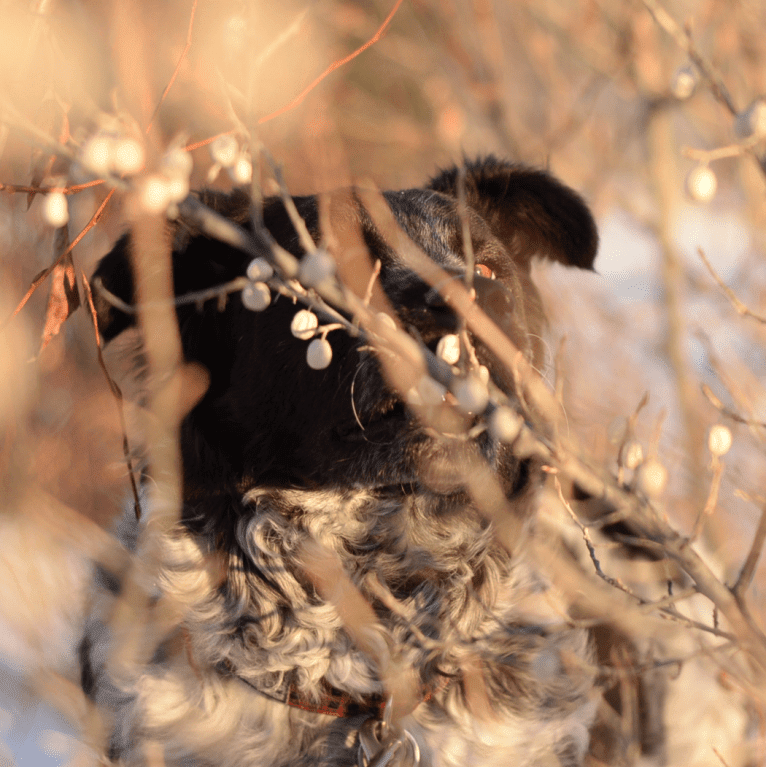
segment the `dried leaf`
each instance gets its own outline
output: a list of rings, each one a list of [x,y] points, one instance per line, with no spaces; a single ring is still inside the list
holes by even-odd
[[[77,285],[71,250],[54,269],[51,278],[51,286],[46,313],[45,325],[42,337],[41,351],[45,348],[53,337],[58,334],[62,325],[68,318],[80,305],[80,298]],[[68,239],[65,226],[61,231],[65,233],[57,238],[60,249],[68,247]]]

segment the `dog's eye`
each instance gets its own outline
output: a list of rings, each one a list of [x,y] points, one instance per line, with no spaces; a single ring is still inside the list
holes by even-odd
[[[487,265],[483,264],[477,264],[475,267],[475,274],[482,277],[494,280],[496,276],[493,270],[490,269]]]

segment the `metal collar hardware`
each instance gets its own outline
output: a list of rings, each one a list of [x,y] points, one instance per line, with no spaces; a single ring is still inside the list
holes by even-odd
[[[361,725],[359,736],[358,767],[420,767],[420,751],[417,743],[413,736],[405,729],[392,726],[390,721],[391,713],[391,698],[385,706],[382,720],[372,716]]]

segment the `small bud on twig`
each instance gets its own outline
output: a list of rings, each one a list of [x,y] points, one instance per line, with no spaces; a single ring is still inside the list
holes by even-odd
[[[460,341],[458,336],[454,334],[449,334],[442,337],[439,341],[436,348],[436,354],[449,364],[453,365],[457,363],[460,357]]]
[[[130,138],[126,138],[115,142],[112,153],[112,166],[115,172],[121,175],[131,175],[140,171],[144,164],[144,148],[137,140]]]
[[[763,97],[758,97],[744,110],[738,114],[735,120],[734,127],[735,134],[740,138],[744,139],[752,136],[756,138],[766,137],[766,101]]]
[[[335,263],[331,256],[321,250],[317,250],[312,253],[305,255],[301,261],[299,271],[299,280],[305,287],[315,287],[334,274],[335,268]]]
[[[300,310],[295,314],[291,323],[291,332],[293,336],[301,340],[308,340],[314,336],[319,324],[317,316],[309,310]]]
[[[248,155],[244,154],[240,154],[237,158],[234,165],[228,170],[234,182],[238,184],[249,184],[252,180],[253,170],[251,161]]]
[[[720,424],[716,424],[710,430],[708,440],[708,447],[711,453],[716,457],[720,457],[726,454],[731,449],[733,438],[730,430],[727,426]]]
[[[262,311],[268,307],[271,302],[271,295],[268,285],[262,282],[256,282],[251,285],[246,286],[242,291],[242,301],[245,307],[252,311]]]
[[[257,257],[250,262],[247,268],[246,274],[249,280],[256,282],[265,282],[272,278],[274,273],[273,268],[267,259],[261,257]]]
[[[668,473],[666,468],[655,458],[650,458],[640,467],[638,477],[639,485],[649,498],[655,498],[662,494],[667,484],[668,478]]]
[[[631,470],[634,470],[640,466],[643,461],[643,450],[641,444],[635,440],[631,440],[624,446],[624,456],[623,463],[625,467]]]
[[[483,383],[480,378],[474,375],[469,375],[458,382],[454,389],[454,394],[460,409],[469,414],[477,414],[483,412],[487,405],[489,400],[489,396],[486,384]]]
[[[490,433],[499,441],[505,443],[512,443],[518,436],[524,421],[521,416],[509,407],[505,406],[499,406],[492,414],[489,421],[489,425]]]
[[[210,153],[215,163],[225,168],[230,168],[235,164],[239,151],[236,139],[230,135],[221,135],[216,138],[210,146]]]
[[[325,338],[316,338],[308,345],[306,357],[309,367],[315,370],[320,370],[328,367],[332,359],[333,354],[331,345]]]
[[[675,97],[681,100],[688,99],[694,92],[698,83],[698,73],[695,67],[691,63],[678,68],[674,74],[671,84],[671,91]]]
[[[43,207],[43,215],[46,221],[50,226],[58,228],[63,226],[68,222],[69,218],[68,206],[66,196],[61,192],[53,192],[46,196]]]
[[[701,202],[709,202],[714,197],[717,190],[717,179],[715,174],[706,164],[700,164],[689,173],[686,184],[689,195],[695,200]]]

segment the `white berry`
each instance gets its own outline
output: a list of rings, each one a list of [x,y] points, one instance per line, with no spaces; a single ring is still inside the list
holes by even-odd
[[[633,470],[637,468],[643,461],[643,450],[641,444],[635,440],[631,440],[626,445],[623,452],[624,457],[623,462],[626,468]]]
[[[523,418],[508,406],[499,406],[492,414],[489,421],[489,428],[493,437],[499,441],[505,443],[511,443],[517,438],[523,424]]]
[[[313,340],[307,347],[306,359],[309,367],[315,370],[320,370],[328,367],[332,359],[332,348],[329,342],[325,339],[318,338]]]
[[[687,189],[691,197],[695,200],[701,202],[709,202],[714,196],[717,190],[717,179],[715,173],[706,165],[698,165],[689,174],[687,178]]]
[[[254,282],[265,282],[272,278],[274,273],[271,265],[268,260],[262,257],[257,257],[250,262],[246,272],[248,279]]]
[[[189,178],[181,175],[176,175],[167,177],[165,184],[168,197],[171,202],[180,202],[185,199],[189,192]]]
[[[153,175],[146,178],[141,189],[140,200],[142,208],[146,211],[152,213],[164,212],[171,201],[171,190],[168,181],[163,176]]]
[[[424,375],[418,382],[416,391],[423,405],[437,405],[442,402],[447,391],[445,387],[428,375]]]
[[[451,365],[456,364],[460,357],[460,341],[458,336],[454,334],[447,334],[440,339],[436,348],[436,354],[446,362]]]
[[[97,174],[104,174],[108,173],[111,167],[115,140],[110,136],[101,134],[93,137],[85,144],[82,154],[82,161],[88,169]]]
[[[639,470],[639,484],[643,491],[650,497],[656,497],[660,495],[666,487],[668,479],[668,474],[667,469],[656,459],[652,458],[643,463]]]
[[[44,218],[49,225],[57,228],[65,225],[69,219],[68,207],[66,197],[62,192],[54,192],[47,195],[44,202],[43,211]]]
[[[489,400],[487,387],[477,376],[469,375],[457,383],[453,390],[454,395],[461,410],[469,414],[477,414],[483,412],[487,405]]]
[[[142,169],[144,162],[144,148],[136,139],[128,138],[115,142],[112,154],[112,165],[116,173],[128,175],[134,174]]]
[[[736,117],[734,128],[738,137],[745,138],[752,136],[759,138],[766,136],[766,100],[759,97],[752,102],[747,108]]]
[[[235,183],[240,184],[249,184],[252,180],[253,170],[251,161],[247,155],[240,154],[233,165],[230,169],[230,174]]]
[[[304,309],[297,312],[293,317],[290,328],[293,336],[301,340],[308,340],[314,336],[319,324],[317,316],[309,310]]]
[[[213,159],[220,167],[229,168],[235,164],[238,154],[238,147],[236,139],[230,135],[220,135],[212,143],[210,147],[210,152]]]
[[[245,287],[242,291],[242,302],[247,309],[254,311],[262,311],[268,307],[271,301],[271,296],[269,288],[264,282],[256,282]]]
[[[671,90],[674,96],[680,100],[688,99],[694,92],[697,86],[698,78],[696,69],[691,65],[685,65],[676,70],[671,85]]]
[[[188,179],[191,174],[193,167],[193,159],[190,153],[180,147],[174,147],[167,152],[163,157],[161,161],[161,169],[164,174],[170,178],[181,177]]]
[[[718,457],[725,455],[731,448],[733,440],[732,434],[729,428],[720,424],[716,424],[710,430],[708,440],[708,446],[711,453]]]
[[[308,254],[301,260],[298,277],[300,282],[307,287],[311,287],[318,285],[326,279],[334,274],[335,268],[335,262],[326,252],[319,250]]]

